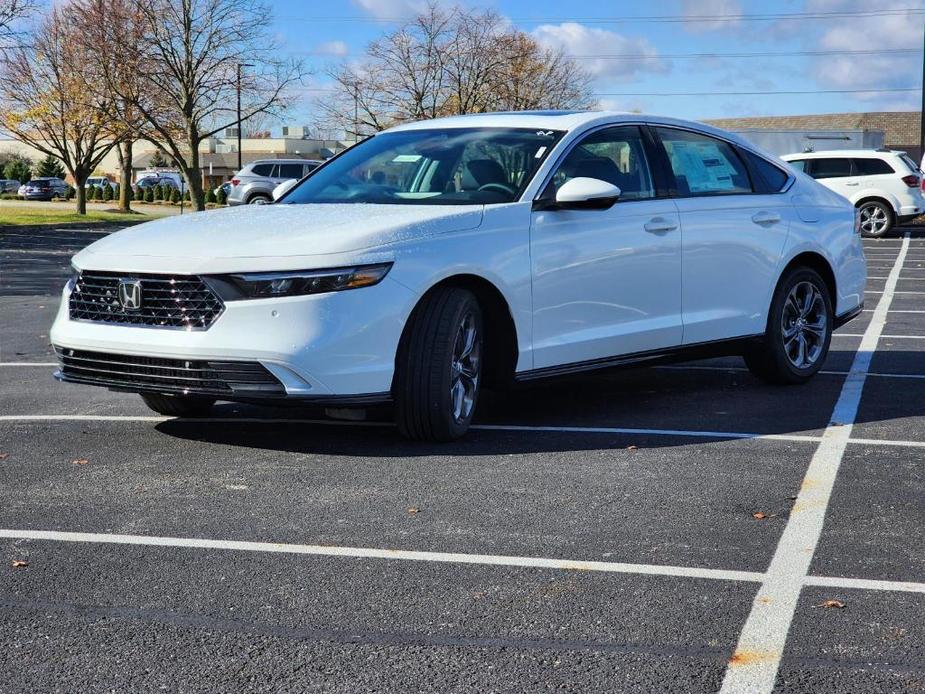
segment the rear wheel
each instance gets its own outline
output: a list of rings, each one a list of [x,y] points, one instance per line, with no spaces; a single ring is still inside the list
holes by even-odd
[[[155,393],[142,393],[141,397],[147,406],[154,411],[167,416],[182,417],[202,417],[208,415],[216,401],[211,398],[199,396],[170,395]]]
[[[878,238],[884,236],[889,232],[893,225],[893,214],[891,209],[885,203],[877,201],[869,201],[859,205],[860,225],[862,235],[867,237]]]
[[[270,204],[271,200],[270,197],[262,194],[255,194],[248,199],[248,204],[257,205],[261,205]]]
[[[452,441],[464,435],[469,428],[475,409],[481,384],[483,340],[483,318],[481,309],[474,295],[463,288],[445,287],[436,290],[424,298],[413,314],[399,352],[394,388],[397,422],[400,432],[407,438],[424,441]]]
[[[748,368],[759,378],[776,384],[797,384],[806,382],[821,369],[828,352],[833,328],[833,310],[828,288],[819,274],[807,267],[798,267],[789,272],[780,282],[773,298],[764,338],[748,350],[744,356]]]

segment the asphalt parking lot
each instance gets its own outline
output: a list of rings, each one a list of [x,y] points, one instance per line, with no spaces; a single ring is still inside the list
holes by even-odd
[[[100,235],[72,230],[0,232],[0,691],[585,692],[924,692],[925,679],[925,228],[905,227],[905,237],[865,242],[871,275],[864,314],[837,332],[824,372],[806,386],[778,389],[756,381],[737,358],[595,375],[483,397],[475,429],[459,444],[408,444],[385,421],[326,422],[317,411],[221,405],[209,420],[171,420],[153,415],[136,396],[56,383],[48,334],[71,254]]]

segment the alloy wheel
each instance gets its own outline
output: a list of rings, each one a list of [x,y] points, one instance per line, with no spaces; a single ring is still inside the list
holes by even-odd
[[[477,394],[481,363],[481,337],[478,331],[478,325],[475,315],[470,312],[465,315],[459,326],[454,344],[451,366],[450,396],[453,418],[459,424],[471,416]]]
[[[862,232],[866,234],[876,236],[881,234],[888,228],[890,220],[889,216],[884,207],[878,204],[871,203],[861,207],[860,212],[860,224]]]
[[[823,353],[827,337],[827,320],[825,299],[819,289],[812,282],[804,281],[796,284],[790,291],[784,305],[782,316],[782,336],[785,352],[792,365],[799,369],[806,369],[814,365]]]

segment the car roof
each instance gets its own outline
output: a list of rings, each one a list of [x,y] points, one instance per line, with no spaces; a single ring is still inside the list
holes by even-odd
[[[582,130],[599,125],[627,123],[644,123],[689,128],[718,136],[754,150],[756,146],[738,135],[703,123],[663,116],[615,111],[602,111],[536,110],[532,111],[502,112],[460,115],[401,124],[383,132],[397,132],[413,130],[427,130],[449,128],[520,128],[567,131]]]
[[[277,158],[273,159],[261,159],[250,162],[245,166],[251,166],[256,164],[275,163],[323,163],[319,161],[321,160],[298,158]]]
[[[858,150],[846,149],[840,150],[829,150],[797,153],[782,155],[782,159],[789,161],[796,159],[825,158],[882,158],[888,155],[902,155],[904,152],[892,150],[859,149]]]

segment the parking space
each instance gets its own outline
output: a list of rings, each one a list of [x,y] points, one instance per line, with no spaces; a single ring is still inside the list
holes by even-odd
[[[889,692],[924,691],[925,525],[925,230],[912,227],[907,238],[865,242],[871,277],[864,314],[837,331],[824,372],[804,387],[774,389],[751,376],[737,357],[586,376],[484,395],[476,428],[453,445],[413,445],[399,438],[384,409],[357,423],[330,421],[317,409],[220,405],[206,421],[155,417],[136,396],[55,383],[47,335],[71,253],[98,235],[70,230],[0,236],[0,561],[0,648],[0,680],[37,691],[136,691],[185,685],[188,691],[478,691]]]

